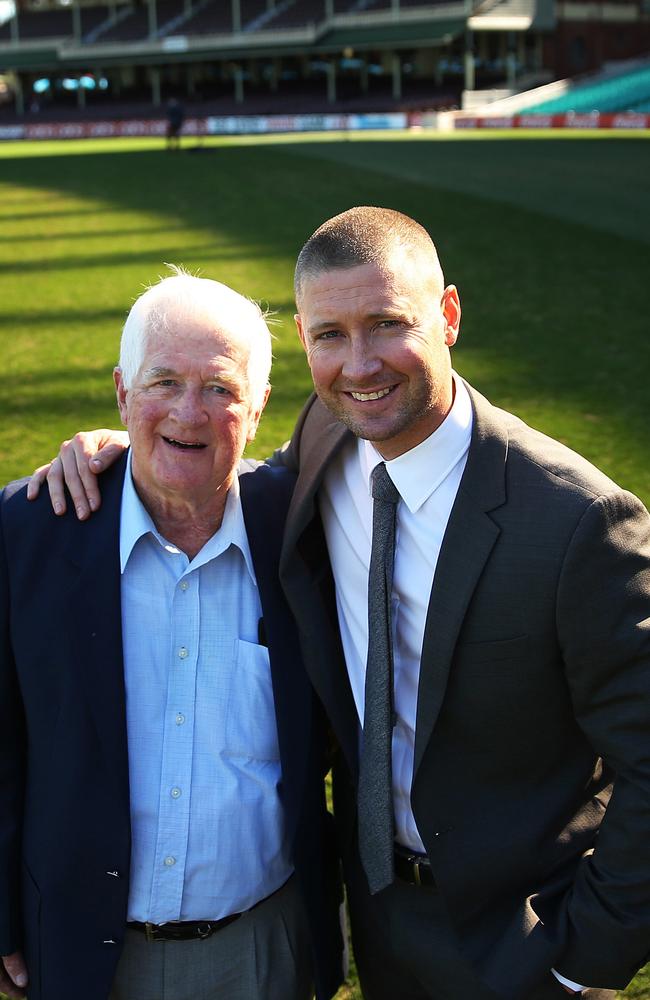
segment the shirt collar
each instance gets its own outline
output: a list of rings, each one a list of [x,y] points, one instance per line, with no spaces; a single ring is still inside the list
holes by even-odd
[[[385,462],[390,477],[410,511],[414,514],[441,484],[456,465],[467,453],[471,438],[473,416],[471,402],[466,387],[460,378],[453,372],[455,390],[453,404],[443,423],[426,439],[408,451],[394,459]],[[375,467],[385,460],[369,441],[359,440],[361,466],[370,492],[370,476]]]
[[[121,573],[123,574],[133,550],[140,538],[150,535],[164,548],[172,552],[178,552],[177,547],[164,538],[160,533],[137,493],[133,480],[131,465],[131,451],[129,454],[122,494],[120,532],[120,555]],[[240,497],[239,480],[236,476],[227,496],[221,525],[190,563],[191,569],[196,569],[225,552],[230,545],[235,545],[242,553],[251,579],[256,582],[244,520]]]

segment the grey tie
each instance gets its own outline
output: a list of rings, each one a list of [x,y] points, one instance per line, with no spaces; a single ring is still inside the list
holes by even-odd
[[[391,628],[391,602],[395,541],[396,509],[400,496],[382,462],[372,472],[373,526],[368,591],[368,650],[366,670],[364,723],[358,791],[359,849],[371,892],[376,893],[390,884],[394,878],[393,846],[394,828],[391,755],[393,720],[393,654]]]

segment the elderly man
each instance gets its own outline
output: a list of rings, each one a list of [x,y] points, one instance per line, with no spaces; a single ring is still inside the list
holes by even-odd
[[[297,638],[276,577],[284,514],[294,481],[290,473],[240,462],[245,445],[253,438],[269,394],[270,334],[258,307],[222,284],[177,273],[141,295],[127,318],[114,377],[120,415],[130,434],[131,452],[105,478],[102,511],[88,524],[53,518],[48,504],[29,505],[18,483],[2,493],[0,585],[2,790],[0,940],[7,970],[0,987],[16,997],[25,984],[32,1000],[309,1000],[315,973],[318,997],[331,997],[340,979],[336,876],[326,857],[323,728],[300,658]]]
[[[547,1000],[575,992],[603,1000],[627,984],[650,950],[650,519],[642,504],[573,452],[493,406],[452,371],[450,353],[460,329],[458,290],[444,282],[434,245],[418,223],[394,211],[358,207],[328,221],[305,243],[296,268],[297,323],[318,395],[309,399],[282,460],[299,471],[286,529],[280,575],[305,641],[306,665],[342,747],[335,774],[335,812],[341,826],[355,950],[364,996],[370,1000]],[[78,477],[72,472],[73,494],[83,509]],[[61,503],[61,485],[53,484],[54,499]]]

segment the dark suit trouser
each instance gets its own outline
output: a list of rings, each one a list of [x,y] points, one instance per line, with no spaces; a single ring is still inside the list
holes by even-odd
[[[370,897],[359,869],[354,865],[347,875],[352,941],[364,1000],[492,1000],[499,1000],[499,996],[481,982],[470,963],[462,954],[457,937],[446,912],[441,896],[434,890],[414,886],[398,881],[378,895]],[[548,977],[524,1000],[565,1000],[569,997],[549,970]],[[614,1000],[615,993],[607,990],[586,990],[582,995],[585,1000]]]

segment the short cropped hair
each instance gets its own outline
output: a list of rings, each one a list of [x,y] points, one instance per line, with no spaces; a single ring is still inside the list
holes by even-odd
[[[268,387],[272,358],[271,334],[268,328],[265,315],[259,305],[220,282],[191,275],[179,267],[170,265],[173,274],[147,289],[136,301],[130,310],[122,331],[119,363],[125,387],[130,388],[144,360],[147,340],[158,332],[173,333],[181,339],[182,329],[176,321],[180,315],[188,319],[207,319],[216,328],[232,328],[247,334],[250,340],[248,374],[251,402],[256,406],[261,405]]]
[[[395,210],[371,206],[356,206],[328,220],[315,231],[302,248],[296,264],[294,284],[296,303],[299,309],[305,281],[329,270],[350,268],[365,264],[384,264],[397,253],[428,267],[440,282],[442,291],[444,283],[435,245],[425,228],[410,217]]]

